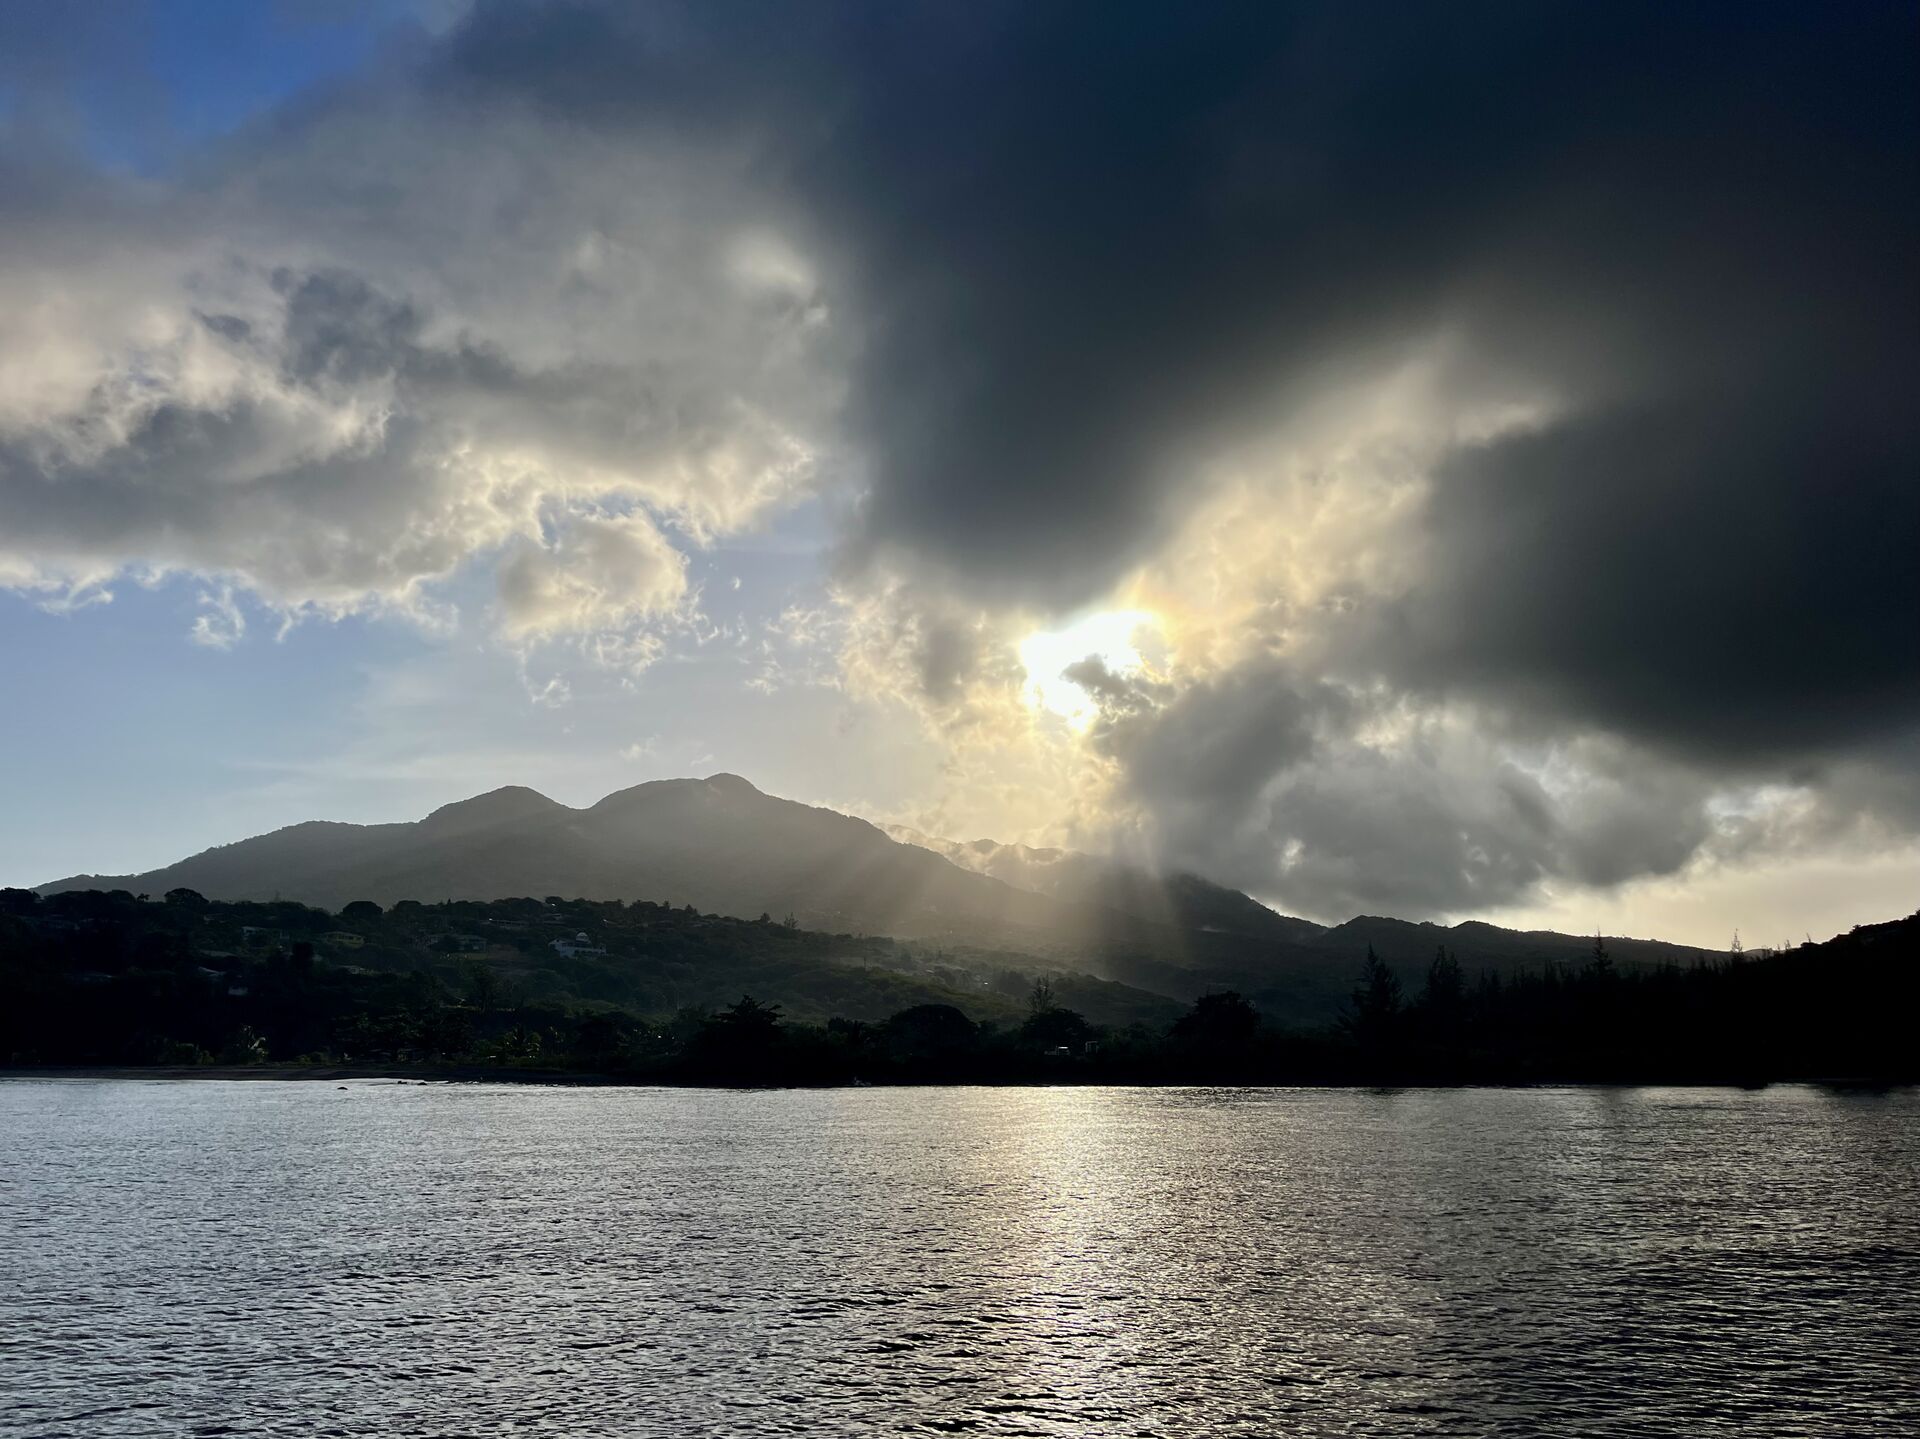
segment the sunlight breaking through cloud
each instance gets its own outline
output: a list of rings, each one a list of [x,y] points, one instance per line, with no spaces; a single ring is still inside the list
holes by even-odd
[[[1085,681],[1068,673],[1086,660],[1097,660],[1106,673],[1123,678],[1138,675],[1149,669],[1140,645],[1160,630],[1157,616],[1139,610],[1117,610],[1092,613],[1053,630],[1036,630],[1020,642],[1017,653],[1027,678],[1022,697],[1030,708],[1059,716],[1078,732],[1088,729],[1100,712],[1099,698]]]

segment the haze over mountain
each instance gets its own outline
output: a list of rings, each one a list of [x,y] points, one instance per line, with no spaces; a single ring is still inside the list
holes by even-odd
[[[1327,930],[1328,926],[1278,913],[1241,892],[1186,872],[1159,874],[1145,867],[1061,848],[1039,848],[980,839],[964,843],[932,836],[903,825],[882,826],[894,840],[938,853],[959,867],[992,877],[1014,887],[1068,902],[1091,905],[1178,928],[1259,936],[1304,943]]]
[[[1508,931],[1476,922],[1449,927],[1367,916],[1331,928],[1276,913],[1245,894],[1184,873],[1169,876],[1071,851],[937,839],[769,795],[735,774],[643,783],[576,810],[525,787],[509,786],[437,809],[418,822],[366,825],[312,821],[210,850],[138,876],[79,875],[43,886],[41,890],[120,889],[157,896],[179,886],[222,901],[289,899],[333,909],[362,898],[382,903],[554,895],[595,900],[648,900],[749,919],[765,914],[831,933],[885,935],[974,951],[983,966],[1009,954],[1032,956],[1184,999],[1213,988],[1236,987],[1288,1012],[1327,1012],[1343,994],[1368,946],[1411,976],[1444,944],[1471,969],[1581,962],[1593,945],[1590,937]],[[1653,941],[1620,939],[1607,942],[1619,963],[1691,962],[1702,951]]]

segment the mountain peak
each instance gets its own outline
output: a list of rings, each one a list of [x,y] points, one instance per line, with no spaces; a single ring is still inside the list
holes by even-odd
[[[651,780],[610,793],[598,801],[588,812],[635,814],[656,810],[661,806],[671,807],[690,804],[704,806],[728,799],[771,799],[748,780],[736,774],[721,772],[702,778],[687,777]]]
[[[558,802],[533,789],[524,786],[508,785],[470,798],[445,805],[433,811],[421,821],[422,827],[438,832],[452,832],[528,818],[565,809]]]

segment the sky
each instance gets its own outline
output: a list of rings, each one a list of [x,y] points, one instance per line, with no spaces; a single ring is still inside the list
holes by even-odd
[[[511,782],[577,805],[647,779],[732,770],[769,791],[950,837],[1068,845],[1200,873],[1319,921],[1373,912],[1754,945],[1819,937],[1920,907],[1920,266],[1920,27],[1914,6],[877,4],[117,1],[0,9],[0,736],[0,884],[139,870],[301,819],[393,821]]]

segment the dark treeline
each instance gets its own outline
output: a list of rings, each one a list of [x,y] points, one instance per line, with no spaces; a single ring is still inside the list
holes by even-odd
[[[1206,995],[1169,1023],[1091,1021],[1042,977],[1014,1003],[1001,991],[905,1004],[885,1018],[790,1019],[779,991],[651,1013],[629,1004],[546,995],[525,978],[544,956],[590,971],[629,963],[572,926],[587,908],[534,900],[436,906],[350,905],[337,916],[293,904],[218,904],[181,890],[154,901],[120,892],[38,895],[0,890],[0,1061],[15,1067],[293,1065],[591,1074],[640,1082],[787,1084],[954,1082],[1339,1083],[1646,1081],[1750,1083],[1793,1078],[1911,1080],[1920,917],[1855,930],[1828,943],[1680,967],[1619,969],[1598,941],[1587,963],[1508,975],[1468,975],[1443,949],[1411,992],[1369,952],[1340,1023],[1298,1030],[1231,993]],[[816,937],[768,915],[754,925],[661,906],[632,906],[614,917],[663,943],[811,954]],[[873,1009],[899,978],[822,959],[804,972]],[[738,971],[793,978],[793,968]]]

